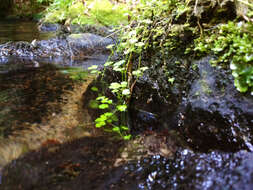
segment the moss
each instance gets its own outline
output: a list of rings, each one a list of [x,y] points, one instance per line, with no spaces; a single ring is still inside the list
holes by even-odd
[[[210,87],[209,86],[209,85],[205,79],[201,80],[200,83],[202,92],[208,95],[211,95],[212,91]]]

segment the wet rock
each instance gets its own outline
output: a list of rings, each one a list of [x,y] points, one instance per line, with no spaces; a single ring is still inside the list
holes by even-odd
[[[106,48],[107,45],[115,43],[112,39],[103,37],[93,34],[87,33],[82,34],[72,34],[66,37],[64,35],[54,38],[48,40],[44,40],[38,41],[35,40],[31,43],[25,42],[10,42],[0,45],[0,57],[2,58],[11,56],[31,58],[44,58],[65,57],[70,57],[76,59],[82,59],[86,57],[90,57],[94,53],[98,54],[100,53],[107,54],[110,52]]]
[[[67,42],[68,40],[69,47],[74,55],[80,55],[81,52],[85,52],[86,54],[90,54],[90,52],[101,51],[106,51],[106,46],[113,44],[113,40],[110,38],[105,38],[94,34],[88,33],[85,33],[81,34],[72,34],[67,37]]]
[[[114,36],[110,30],[112,29],[104,26],[90,25],[79,25],[77,24],[63,25],[56,23],[47,23],[41,22],[38,27],[39,31],[46,32],[50,32],[69,33],[73,34],[86,33],[90,33],[102,36],[104,37],[109,36]]]
[[[156,117],[147,123],[144,116],[141,118],[139,113],[135,111],[130,114],[132,119],[132,127],[140,131],[144,123],[146,128],[155,129],[159,129],[163,128],[168,129],[174,128],[180,132],[184,139],[193,149],[201,151],[218,150],[228,151],[247,150],[253,151],[253,131],[251,127],[253,123],[253,99],[252,95],[239,93],[234,86],[232,75],[228,69],[213,67],[209,64],[210,57],[196,61],[187,61],[174,58],[168,61],[166,66],[156,68],[153,65],[137,82],[135,86],[131,102],[131,106],[133,110],[143,110]]]
[[[242,151],[235,154],[218,152],[217,151],[206,154],[200,153],[194,153],[186,148],[182,150],[178,151],[175,157],[167,159],[158,155],[144,158],[139,161],[130,163],[122,167],[115,169],[105,180],[105,182],[101,189],[136,189],[161,190],[165,189],[178,190],[186,190],[190,189],[199,190],[222,190],[226,189],[235,190],[249,190],[253,188],[252,178],[253,172],[252,161],[253,157],[252,153],[249,153]]]
[[[193,147],[200,150],[205,151],[209,149],[218,149],[226,151],[234,151],[244,149],[253,151],[253,145],[252,147],[253,137],[252,122],[253,114],[253,97],[248,94],[239,93],[234,86],[233,79],[230,71],[213,67],[208,63],[210,59],[203,59],[198,62],[194,63],[198,65],[199,77],[192,82],[191,88],[187,97],[187,101],[184,114],[183,112],[184,118],[179,126],[182,133]]]
[[[41,23],[38,27],[39,30],[43,32],[54,32],[59,31],[63,28],[62,27],[60,24],[52,23]]]

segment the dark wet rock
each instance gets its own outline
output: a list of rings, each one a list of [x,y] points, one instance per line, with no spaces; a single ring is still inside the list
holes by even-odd
[[[162,67],[156,64],[152,64],[150,67],[151,69],[146,71],[142,77],[136,82],[131,100],[130,106],[133,111],[130,113],[133,125],[134,130],[142,130],[142,123],[146,123],[147,127],[154,130],[167,129],[172,129],[177,127],[177,115],[179,111],[178,109],[190,88],[191,83],[189,79],[194,79],[197,75],[197,73],[189,68],[191,62],[175,57],[173,57],[168,60],[168,64]],[[139,110],[145,111],[149,113],[148,115],[152,116],[152,123],[147,123],[145,117],[141,118],[142,115]],[[173,81],[169,82],[170,77]]]
[[[187,97],[187,101],[183,122],[180,127],[182,132],[192,145],[200,150],[215,149],[215,148],[227,151],[233,151],[242,149],[253,150],[252,142],[253,144],[253,132],[252,128],[253,124],[253,99],[252,95],[239,93],[234,86],[233,78],[230,72],[223,69],[218,69],[209,65],[207,58],[195,63],[198,65],[199,74],[199,78],[193,81],[191,88]]]
[[[208,153],[195,153],[188,149],[178,149],[174,156],[167,158],[157,155],[143,157],[139,160],[130,161],[126,164],[118,166],[114,165],[116,160],[119,156],[118,152],[120,147],[122,147],[122,141],[111,140],[104,137],[87,137],[62,145],[56,143],[46,146],[40,150],[32,152],[6,166],[3,171],[1,189],[5,190],[10,189],[45,189],[50,190],[61,189],[72,190],[93,189],[98,190],[102,189],[129,190],[145,189],[152,190],[163,190],[167,189],[176,190],[186,190],[190,189],[197,190],[222,190],[226,189],[233,190],[251,190],[253,187],[252,175],[253,177],[253,154],[245,151],[241,151],[236,153],[227,153],[216,151]]]
[[[251,190],[253,186],[252,178],[253,174],[253,167],[252,163],[253,157],[252,153],[248,153],[242,151],[235,154],[230,153],[212,152],[207,154],[199,153],[194,153],[186,149],[177,152],[176,156],[173,158],[167,159],[158,155],[141,159],[140,161],[131,163],[117,169],[114,169],[106,179],[101,189],[137,189],[160,190],[164,189],[177,190],[186,190],[190,189],[197,190],[222,190],[226,189],[235,190]]]
[[[106,48],[107,45],[115,43],[111,38],[105,38],[94,34],[86,33],[81,34],[73,34],[66,37],[62,36],[46,40],[36,41],[35,39],[32,43],[24,42],[10,42],[0,45],[0,57],[5,57],[14,56],[19,57],[40,58],[44,58],[65,57],[70,57],[76,59],[81,59],[87,57],[89,57],[95,53],[97,54],[101,53],[106,54],[110,53]]]
[[[148,123],[146,126],[152,129],[158,129],[162,128],[169,129],[173,128],[179,130],[184,139],[193,149],[203,151],[213,150],[234,151],[243,149],[253,151],[253,130],[251,129],[253,125],[253,99],[252,95],[239,93],[234,86],[233,78],[229,70],[217,67],[213,67],[209,64],[210,58],[205,58],[201,60],[192,62],[174,58],[168,61],[166,66],[161,67],[151,66],[151,69],[144,74],[136,83],[131,101],[132,109],[137,111],[132,112],[131,117],[133,121],[132,123],[134,130],[140,130],[145,122],[145,117],[139,118],[138,110],[143,110],[156,117],[152,117],[152,122]]]

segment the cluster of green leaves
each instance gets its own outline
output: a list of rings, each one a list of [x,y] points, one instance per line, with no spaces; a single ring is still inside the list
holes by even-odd
[[[226,65],[230,64],[230,68],[234,77],[234,83],[237,89],[241,92],[245,92],[250,91],[253,95],[253,32],[253,23],[238,22],[240,23],[232,22],[228,22],[227,24],[223,24],[219,26],[214,30],[208,33],[202,37],[195,40],[195,51],[206,54],[210,54],[212,53],[218,58],[212,62],[216,65],[223,63]]]
[[[105,131],[114,132],[118,133],[123,139],[128,140],[132,137],[129,133],[129,129],[126,125],[126,120],[125,118],[127,110],[127,105],[126,101],[130,96],[130,91],[128,88],[128,84],[125,80],[121,82],[115,82],[111,83],[108,87],[111,91],[116,96],[117,100],[116,102],[113,102],[113,100],[109,98],[104,95],[102,95],[97,91],[99,91],[97,87],[92,87],[91,90],[98,92],[98,96],[94,102],[93,100],[91,107],[100,109],[101,110],[106,111],[100,115],[95,121],[95,124],[97,128],[99,128],[104,127]],[[126,74],[124,69],[119,69],[120,66],[125,62],[121,61],[120,61],[116,63],[115,64],[113,69],[118,72],[122,72],[122,76]],[[98,70],[97,66],[92,66],[88,69],[91,70],[91,73],[104,75]],[[108,62],[104,65],[110,66],[114,63],[112,62]]]
[[[127,23],[127,15],[128,11],[127,7],[123,4],[113,4],[108,0],[86,0],[83,2],[79,0],[53,0],[53,1],[45,12],[44,21],[45,22],[57,23],[58,22],[62,23],[62,22],[82,25],[87,24],[96,24],[109,26],[114,25],[118,25],[122,23]]]

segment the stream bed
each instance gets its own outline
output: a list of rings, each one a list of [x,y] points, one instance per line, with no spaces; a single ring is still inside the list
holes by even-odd
[[[181,138],[175,127],[167,131],[143,130],[133,139],[129,141],[124,141],[115,136],[94,127],[92,112],[89,111],[88,105],[90,85],[95,77],[87,72],[88,67],[95,64],[101,66],[107,59],[108,55],[98,54],[90,59],[74,60],[70,58],[44,59],[23,58],[17,57],[0,57],[0,189],[7,190],[17,189],[24,190],[34,189],[39,190],[88,190],[93,189],[102,190],[106,189],[125,190],[161,190],[165,189],[176,190],[253,190],[253,154],[245,150],[233,151],[233,152],[217,150],[196,151],[191,149]],[[24,22],[17,22],[9,23],[5,21],[0,21],[0,44],[10,41],[26,41],[30,42],[34,39],[47,39],[55,35],[52,33],[40,33],[35,23]],[[140,120],[146,117],[145,112],[139,112]],[[146,121],[145,125],[149,127],[150,123]]]

